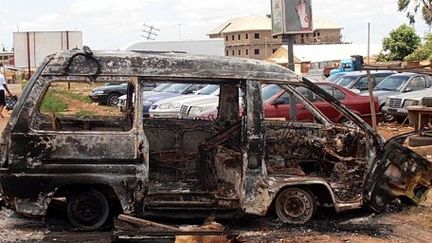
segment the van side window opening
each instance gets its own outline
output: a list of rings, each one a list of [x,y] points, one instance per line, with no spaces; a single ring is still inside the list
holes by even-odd
[[[99,105],[88,97],[90,93],[98,86],[98,92],[104,92],[105,88],[112,85],[125,85],[133,90],[133,86],[126,83],[96,83],[94,86],[86,82],[78,81],[53,81],[48,87],[38,105],[38,112],[35,113],[36,119],[32,119],[31,127],[36,130],[59,131],[128,131],[132,128],[133,120],[130,113],[123,113],[118,110],[117,106]]]

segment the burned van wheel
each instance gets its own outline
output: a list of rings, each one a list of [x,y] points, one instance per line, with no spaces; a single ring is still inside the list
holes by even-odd
[[[316,208],[316,202],[314,196],[309,192],[305,190],[298,188],[289,188],[282,191],[278,196],[275,203],[276,214],[281,221],[285,223],[298,224],[303,224],[307,222],[311,219],[315,212]]]
[[[86,230],[94,230],[99,228],[104,225],[108,218],[110,211],[108,202],[106,198],[103,194],[98,191],[94,190],[89,190],[72,195],[68,200],[67,205],[67,214],[68,218],[72,225],[81,229]]]

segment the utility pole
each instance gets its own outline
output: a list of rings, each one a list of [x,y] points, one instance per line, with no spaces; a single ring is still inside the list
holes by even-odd
[[[376,131],[377,122],[375,108],[374,98],[373,93],[373,89],[374,85],[373,82],[370,72],[369,68],[367,71],[368,87],[368,89],[370,100],[371,118],[372,126]],[[367,64],[370,65],[370,23],[368,23],[368,45],[367,56],[368,54],[367,60]]]
[[[147,40],[155,40],[155,37],[159,35],[155,32],[159,32],[160,30],[152,25],[148,25],[144,23],[143,26],[142,32],[145,34],[140,36],[144,38]]]

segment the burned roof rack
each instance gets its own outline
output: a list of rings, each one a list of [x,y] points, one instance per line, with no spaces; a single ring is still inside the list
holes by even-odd
[[[138,53],[155,54],[163,54],[172,53],[187,54],[187,52],[185,51],[173,51],[175,50],[169,51],[162,51],[146,50],[133,49],[129,51]]]
[[[79,52],[74,54],[70,57],[66,66],[64,69],[64,75],[68,74],[70,71],[70,67],[74,59],[79,56],[83,56],[87,59],[91,60],[95,62],[97,66],[97,68],[96,72],[92,75],[90,75],[91,80],[95,80],[99,75],[101,72],[101,66],[98,60],[94,57],[93,53],[89,47],[87,46],[83,46],[82,51],[84,52]]]

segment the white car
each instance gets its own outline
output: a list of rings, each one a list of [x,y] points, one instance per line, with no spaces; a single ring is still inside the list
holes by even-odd
[[[143,92],[143,96],[146,96],[154,94],[161,92],[173,84],[168,83],[164,83],[157,86],[157,87],[150,91],[145,91]],[[117,105],[119,110],[123,112],[126,110],[126,95],[123,95],[118,98],[118,103]],[[134,99],[134,93],[132,99],[133,101]]]
[[[193,102],[200,102],[200,100],[206,100],[208,96],[212,97],[216,97],[218,100],[219,89],[219,85],[214,85],[210,84],[212,85],[207,85],[193,94],[183,95],[165,99],[159,101],[154,103],[150,108],[149,113],[150,117],[155,118],[180,118],[180,110],[183,104]]]
[[[423,102],[424,98],[432,97],[432,88],[428,88],[426,89],[420,90],[401,94],[397,95],[390,96],[386,99],[385,106],[381,109],[385,112],[397,118],[404,119],[408,114],[407,106],[426,105]]]

